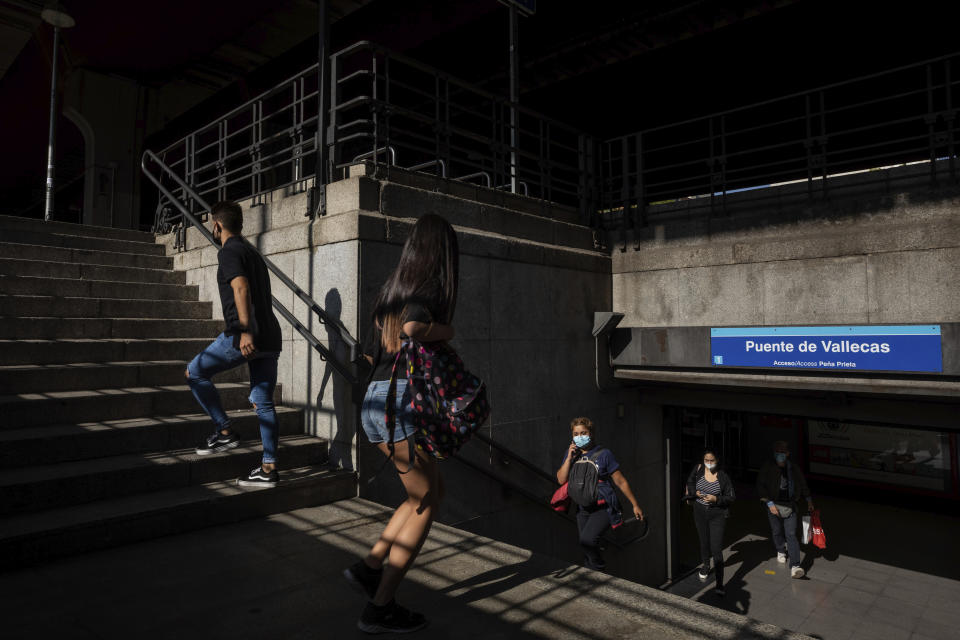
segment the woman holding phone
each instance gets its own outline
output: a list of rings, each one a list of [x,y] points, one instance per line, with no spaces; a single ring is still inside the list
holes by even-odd
[[[713,450],[707,449],[703,455],[702,462],[695,467],[687,479],[686,496],[693,500],[694,518],[699,538],[702,563],[699,570],[699,578],[703,583],[708,579],[711,568],[711,558],[714,566],[716,583],[715,593],[719,596],[725,595],[723,584],[723,538],[729,507],[735,500],[735,492],[729,475],[719,467],[719,458]]]
[[[572,420],[570,425],[572,441],[556,474],[558,482],[562,485],[568,481],[572,466],[579,460],[585,457],[596,465],[598,477],[596,504],[579,505],[577,516],[580,544],[585,556],[585,567],[602,571],[606,566],[599,547],[600,538],[608,529],[620,527],[623,522],[618,498],[613,488],[614,484],[631,503],[634,516],[639,520],[643,520],[643,513],[625,477],[619,469],[619,464],[610,450],[599,446],[594,439],[594,425],[588,417],[577,417]]]

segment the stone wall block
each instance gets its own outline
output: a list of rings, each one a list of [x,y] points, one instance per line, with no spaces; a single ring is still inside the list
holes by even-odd
[[[749,264],[685,269],[678,270],[678,312],[675,323],[683,326],[763,324],[763,266]]]
[[[867,285],[865,261],[862,257],[771,263],[764,268],[763,281],[764,324],[856,324],[868,322]]]
[[[671,326],[679,323],[678,307],[679,303],[679,270],[674,270],[642,272],[628,274],[614,274],[612,278],[614,310],[626,314],[620,326]]]

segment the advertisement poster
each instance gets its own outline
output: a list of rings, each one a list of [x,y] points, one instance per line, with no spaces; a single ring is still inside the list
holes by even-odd
[[[949,435],[942,432],[891,427],[812,420],[807,421],[811,473],[842,477],[925,490],[944,492],[952,491],[951,447]]]

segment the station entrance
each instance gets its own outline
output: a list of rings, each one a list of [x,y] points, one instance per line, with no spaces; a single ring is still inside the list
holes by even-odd
[[[667,405],[664,409],[665,432],[673,434],[679,444],[679,464],[675,479],[681,493],[688,474],[700,461],[705,448],[713,449],[734,481],[738,498],[730,513],[725,538],[728,545],[749,535],[769,536],[767,522],[754,487],[758,469],[771,454],[776,440],[788,442],[792,460],[800,466],[809,482],[816,507],[822,511],[830,551],[858,553],[877,561],[891,561],[910,569],[946,576],[944,566],[957,566],[960,556],[948,550],[950,537],[960,535],[960,480],[958,476],[958,432],[940,428],[852,420]],[[691,509],[681,506],[677,509],[674,565],[680,575],[700,562]],[[930,549],[941,549],[955,556],[948,562],[928,562]]]

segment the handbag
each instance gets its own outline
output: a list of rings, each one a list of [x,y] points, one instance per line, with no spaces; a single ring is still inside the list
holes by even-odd
[[[808,515],[804,515],[802,518],[802,537],[801,544],[809,544],[811,540],[811,517]]]
[[[779,517],[784,519],[788,518],[792,515],[794,511],[793,507],[787,505],[775,504]]]
[[[811,515],[811,520],[812,544],[820,549],[826,549],[826,539],[821,522],[819,510],[814,510]]]
[[[417,430],[414,435],[416,446],[438,460],[452,457],[460,448],[487,419],[490,413],[485,384],[477,377],[466,370],[458,354],[444,342],[423,344],[409,339],[403,342],[394,362],[388,389],[385,411],[385,419],[392,446],[396,425],[396,394],[398,377],[405,372],[411,399],[410,407]]]
[[[568,494],[568,483],[563,483],[554,493],[549,504],[556,512],[566,513],[571,503],[571,499]]]

